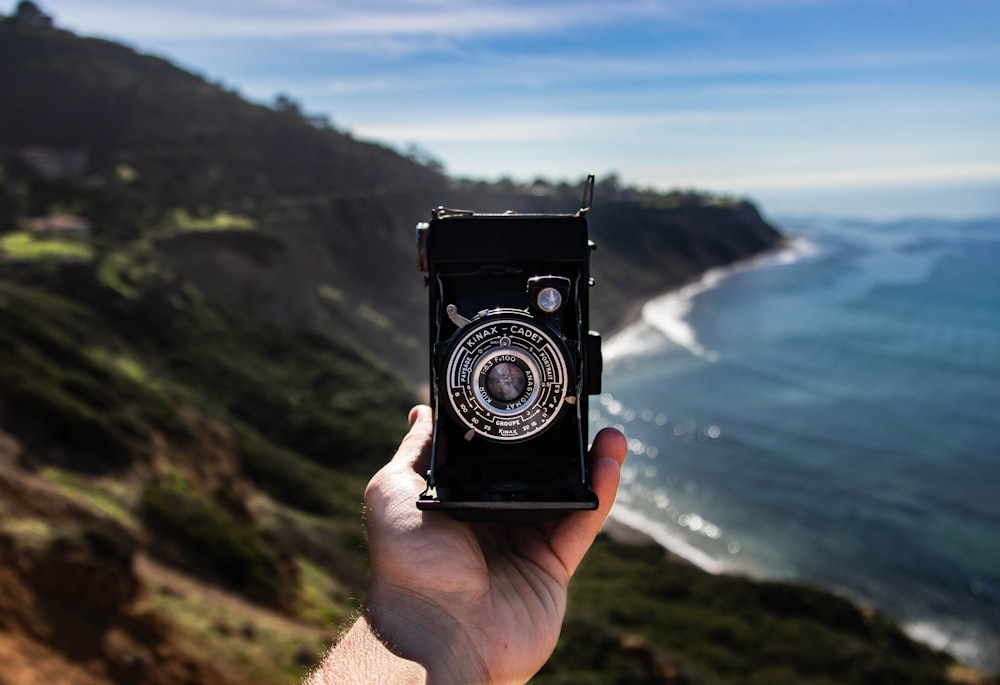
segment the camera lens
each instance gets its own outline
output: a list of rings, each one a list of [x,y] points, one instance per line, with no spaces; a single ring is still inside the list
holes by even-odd
[[[524,373],[515,363],[503,362],[494,366],[487,374],[487,388],[491,396],[498,401],[509,402],[519,398],[524,391],[526,386],[526,378]]]
[[[493,316],[484,315],[462,327],[451,342],[444,356],[448,363],[442,372],[440,385],[453,416],[467,429],[466,440],[476,436],[495,442],[515,442],[529,439],[547,430],[567,402],[569,371],[567,364],[570,355],[559,339],[552,336],[548,328],[524,313],[512,311]]]

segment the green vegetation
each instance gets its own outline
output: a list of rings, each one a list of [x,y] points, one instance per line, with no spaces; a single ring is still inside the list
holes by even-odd
[[[593,548],[572,583],[569,608],[563,636],[552,659],[533,682],[542,685],[557,683],[659,683],[669,673],[680,681],[704,684],[741,683],[898,683],[907,685],[945,683],[950,658],[909,640],[895,624],[879,614],[867,615],[848,601],[807,585],[711,575],[685,563],[668,560],[660,547],[617,544],[603,537]]]
[[[68,497],[99,515],[106,516],[131,531],[139,531],[142,527],[135,513],[138,494],[136,485],[123,479],[90,477],[65,469],[50,466],[42,469],[40,474],[44,479],[60,488]]]
[[[414,398],[392,374],[348,348],[318,336],[286,334],[218,308],[160,269],[145,269],[123,294],[118,283],[106,284],[104,264],[63,264],[55,268],[23,264],[0,283],[0,427],[31,438],[26,446],[51,465],[42,472],[74,501],[133,530],[144,527],[153,537],[150,552],[178,559],[256,600],[289,608],[300,606],[316,619],[322,613],[313,587],[343,587],[339,603],[360,595],[365,549],[360,517],[361,495],[368,475],[390,456],[405,428],[405,414]],[[250,483],[280,502],[251,515],[234,482]],[[313,563],[309,586],[300,587],[293,557]],[[136,474],[116,489],[108,475],[125,471]],[[316,568],[327,568],[341,580],[317,580]],[[295,509],[320,516],[296,516]]]
[[[413,396],[390,372],[349,348],[317,335],[285,335],[268,326],[222,310],[153,268],[156,277],[133,278],[124,294],[119,283],[106,284],[107,268],[103,265],[21,271],[24,280],[36,280],[50,292],[65,292],[65,296],[52,295],[37,287],[0,281],[0,313],[7,324],[0,332],[0,350],[9,352],[0,368],[0,379],[17,400],[10,405],[23,421],[57,426],[82,430],[73,439],[93,442],[95,451],[128,455],[131,438],[141,438],[156,430],[183,437],[187,430],[173,406],[180,400],[234,427],[254,473],[269,474],[267,460],[284,460],[282,449],[290,452],[289,464],[306,457],[314,462],[364,472],[374,466],[373,454],[384,460],[394,449]],[[298,482],[318,482],[315,473],[299,477]]]
[[[221,211],[205,216],[192,216],[184,208],[174,210],[169,226],[183,232],[252,230],[257,227],[256,222],[251,218],[225,211]]]
[[[36,518],[5,516],[0,520],[0,531],[14,535],[23,544],[39,548],[48,546],[58,535],[58,528],[50,522]]]
[[[319,336],[290,335],[221,309],[147,261],[148,268],[132,270],[124,293],[103,263],[20,264],[0,280],[0,428],[20,436],[33,458],[48,464],[39,472],[71,501],[136,533],[148,552],[260,603],[277,607],[315,625],[344,619],[354,608],[363,586],[366,551],[359,506],[367,476],[392,453],[405,428],[405,414],[413,400],[408,389],[384,369],[350,349]],[[230,616],[206,594],[195,609],[190,600],[164,595],[155,605],[172,619],[192,652],[252,674],[256,682],[286,682],[301,675],[323,649],[319,629],[247,618],[234,608]],[[18,536],[57,534],[47,523],[3,516]],[[118,252],[105,257],[127,264]],[[205,645],[219,646],[222,652],[205,651]],[[199,613],[217,617],[208,625]],[[255,494],[254,485],[275,500]]]
[[[147,485],[142,495],[140,511],[145,522],[152,530],[178,542],[238,590],[258,600],[283,605],[290,603],[297,588],[296,579],[289,569],[283,566],[280,558],[251,530],[193,488],[184,478],[176,474],[166,474]]]
[[[276,446],[248,429],[240,433],[237,447],[244,473],[262,490],[278,501],[308,512],[319,514],[339,513],[344,514],[356,513],[357,493],[362,484],[346,475],[333,473],[289,450]]]
[[[165,584],[153,586],[145,601],[150,608],[170,618],[181,645],[190,653],[209,663],[217,664],[228,672],[252,674],[247,680],[260,685],[287,685],[301,681],[329,641],[326,631],[316,627],[300,625],[276,615],[257,611],[248,612],[245,606],[206,590],[186,587],[181,590]]]
[[[125,346],[92,311],[83,306],[31,287],[0,281],[0,316],[6,324],[0,330],[0,393],[5,402],[7,422],[17,429],[47,434],[45,442],[71,441],[75,468],[100,471],[124,466],[132,462],[138,445],[153,431],[184,433],[170,399],[147,382],[138,382],[123,371],[115,350]],[[110,350],[100,354],[93,354],[94,349]]]
[[[143,287],[149,287],[152,279],[168,279],[168,271],[149,253],[133,245],[127,248],[115,250],[103,255],[97,269],[97,278],[104,285],[112,289],[125,298],[135,300],[139,298]]]
[[[0,236],[0,255],[7,259],[16,260],[61,259],[90,260],[93,256],[93,249],[89,244],[78,239],[61,238],[37,234],[27,231],[19,231]]]
[[[318,625],[338,626],[344,624],[357,613],[357,600],[351,596],[349,588],[329,574],[329,569],[320,566],[306,558],[297,559],[298,571],[302,589],[299,595],[299,604],[296,612],[302,617]]]
[[[101,348],[93,348],[85,351],[96,363],[104,365],[115,370],[128,379],[137,383],[146,383],[151,380],[146,369],[135,359],[125,355],[111,353]]]

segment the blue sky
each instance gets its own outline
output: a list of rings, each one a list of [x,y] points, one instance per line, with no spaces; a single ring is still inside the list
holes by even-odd
[[[769,214],[819,213],[880,218],[932,214],[957,217],[1000,214],[1000,3],[993,0],[619,0],[615,2],[491,0],[338,1],[290,0],[174,0],[153,5],[132,0],[40,0],[60,25],[83,33],[117,38],[143,51],[163,55],[256,101],[272,101],[277,92],[289,95],[308,113],[328,115],[338,128],[402,149],[415,143],[442,161],[452,175],[491,179],[502,177],[577,181],[587,173],[616,174],[625,182],[665,189],[680,186],[755,198]]]

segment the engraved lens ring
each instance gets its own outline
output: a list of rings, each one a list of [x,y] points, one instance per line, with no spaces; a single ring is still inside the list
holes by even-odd
[[[443,386],[452,414],[469,429],[465,437],[470,440],[477,435],[494,442],[517,442],[537,436],[549,427],[566,402],[568,374],[565,346],[528,318],[514,318],[509,315],[488,315],[470,323],[461,329],[450,347]]]

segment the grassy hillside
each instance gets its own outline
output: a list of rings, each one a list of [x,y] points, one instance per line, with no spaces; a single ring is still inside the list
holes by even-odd
[[[101,567],[108,553],[123,560],[117,583],[142,584],[133,574],[138,559],[176,569],[201,584],[210,584],[291,617],[295,646],[273,670],[273,683],[304,669],[303,650],[318,654],[328,624],[349,615],[362,591],[366,564],[359,505],[366,477],[390,456],[405,428],[405,413],[414,400],[406,386],[383,367],[324,337],[290,334],[225,311],[163,272],[129,282],[127,289],[110,277],[106,263],[47,258],[4,262],[0,286],[0,478],[0,539],[10,547],[12,557],[0,560],[33,580],[38,569],[53,566],[70,544],[81,568]],[[152,596],[156,612],[177,625],[178,639],[196,647],[214,627],[193,624],[192,608],[186,598]],[[125,622],[143,598],[137,595],[114,602],[100,600],[78,607],[90,620],[109,625]],[[57,490],[26,502],[3,488],[4,477],[14,493],[25,488],[16,479]],[[239,638],[223,642],[222,664],[239,652]],[[15,610],[0,600],[0,631]],[[61,605],[71,612],[75,601],[71,595]],[[264,664],[248,664],[251,676]],[[51,588],[34,587],[45,598]]]

